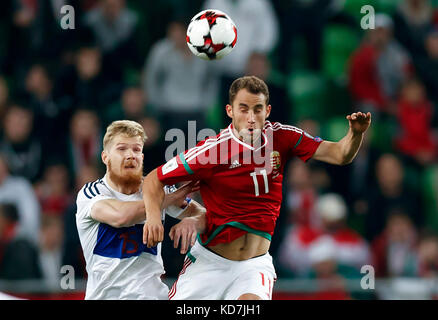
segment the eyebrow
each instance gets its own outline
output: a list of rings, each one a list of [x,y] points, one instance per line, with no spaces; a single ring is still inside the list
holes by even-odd
[[[115,145],[117,146],[121,146],[128,145],[137,146],[141,147],[141,144],[137,143],[131,144],[124,142],[120,142]]]
[[[249,106],[247,104],[243,103],[239,103],[239,107],[244,107],[249,108]],[[263,108],[263,105],[262,104],[258,104],[253,107],[255,108]]]

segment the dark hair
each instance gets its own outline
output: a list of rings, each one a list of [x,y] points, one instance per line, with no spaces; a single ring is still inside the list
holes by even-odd
[[[229,103],[232,105],[235,98],[237,94],[240,90],[245,89],[253,94],[259,94],[261,93],[265,95],[266,99],[266,106],[269,102],[269,91],[267,86],[265,82],[259,78],[255,76],[245,76],[237,79],[233,81],[229,90]]]
[[[16,205],[12,203],[4,203],[0,205],[0,214],[1,214],[7,219],[12,222],[15,222],[19,220],[18,210]]]

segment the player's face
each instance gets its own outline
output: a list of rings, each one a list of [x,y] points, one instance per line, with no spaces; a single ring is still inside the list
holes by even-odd
[[[143,160],[144,156],[142,152],[143,146],[141,137],[128,137],[124,135],[119,135],[114,137],[113,141],[110,144],[107,149],[102,152],[102,159],[107,166],[107,170],[112,180],[119,184],[131,184],[140,183],[143,175]]]
[[[241,89],[236,95],[232,106],[227,104],[226,108],[227,114],[232,119],[232,123],[236,134],[246,143],[251,144],[260,137],[266,119],[269,115],[271,110],[271,105],[266,105],[266,98],[263,93],[255,94],[251,93],[245,89]]]

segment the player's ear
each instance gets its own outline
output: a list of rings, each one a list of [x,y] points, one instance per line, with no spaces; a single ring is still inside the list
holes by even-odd
[[[267,105],[266,110],[266,118],[268,118],[271,112],[271,107],[272,109],[271,105]]]
[[[231,105],[229,104],[228,103],[225,107],[227,115],[231,118],[233,118],[233,109]]]
[[[101,154],[101,156],[102,162],[106,165],[108,165],[108,156],[105,150],[103,150]]]

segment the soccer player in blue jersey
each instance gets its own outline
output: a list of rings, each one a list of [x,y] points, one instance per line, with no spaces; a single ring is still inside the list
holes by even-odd
[[[161,244],[149,248],[142,243],[143,227],[145,220],[145,207],[142,199],[143,163],[144,155],[142,151],[146,136],[142,126],[134,121],[123,120],[113,122],[107,129],[103,142],[102,160],[107,168],[105,176],[101,179],[86,184],[78,193],[76,219],[78,231],[86,262],[88,277],[85,299],[167,299],[169,289],[161,280],[161,276],[164,272],[163,262],[161,256]],[[185,254],[189,245],[194,243],[198,232],[202,232],[205,224],[204,217],[205,209],[193,200],[186,198],[187,194],[197,190],[197,184],[190,183],[177,190],[174,186],[165,186],[166,195],[161,216],[163,222],[166,214],[182,220],[171,229],[171,237],[177,247],[181,240],[181,252]]]

